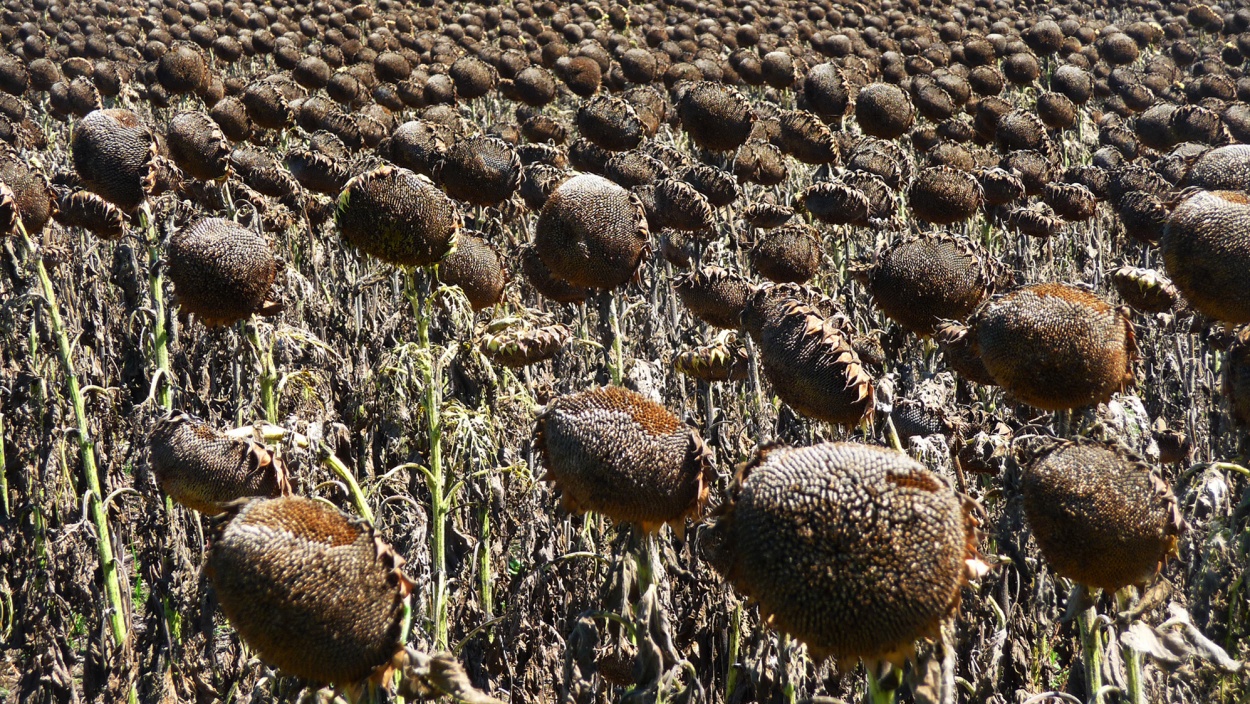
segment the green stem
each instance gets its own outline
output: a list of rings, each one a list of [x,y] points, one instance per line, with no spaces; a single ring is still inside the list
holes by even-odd
[[[880,676],[875,672],[875,668],[865,663],[867,686],[865,698],[865,704],[894,704],[897,700],[897,691],[901,683],[899,673],[895,670],[891,670],[884,676]]]
[[[448,619],[446,558],[446,531],[450,510],[450,501],[447,495],[447,479],[444,475],[442,459],[442,424],[441,420],[442,388],[441,360],[431,347],[429,336],[429,277],[418,285],[415,272],[410,271],[406,275],[410,299],[418,325],[418,345],[429,356],[424,371],[424,411],[428,422],[429,464],[426,481],[431,497],[431,515],[430,538],[432,569],[432,615],[434,626],[435,650],[446,650],[448,646]]]
[[[788,633],[783,632],[778,635],[778,678],[782,687],[783,701],[787,704],[794,704],[796,691],[795,685],[790,672],[790,664],[794,655],[794,641]]]
[[[893,448],[900,452],[905,452],[900,438],[894,425],[891,417],[887,415],[885,423],[886,425],[887,436]]]
[[[337,457],[325,443],[321,443],[319,449],[321,456],[321,463],[328,468],[341,480],[346,484],[357,512],[370,524],[374,524],[374,516],[363,492],[350,469]]]
[[[479,547],[480,600],[485,620],[493,619],[493,593],[490,544],[491,538],[491,526],[490,521],[492,497],[488,496],[487,500],[480,511],[481,531]]]
[[[245,324],[247,338],[253,350],[260,368],[259,378],[261,399],[266,421],[276,425],[278,421],[277,396],[276,394],[277,376],[273,363],[272,346],[263,346],[255,323],[250,321]]]
[[[645,594],[649,587],[662,581],[663,566],[659,558],[655,534],[647,533],[640,535],[634,533],[637,537],[636,544],[636,553],[637,567],[636,578],[639,595]],[[641,532],[641,528],[635,526],[633,530]]]
[[[1090,594],[1091,606],[1082,612],[1077,619],[1080,632],[1084,664],[1086,673],[1086,688],[1092,698],[1102,687],[1102,662],[1103,652],[1102,635],[1097,626],[1097,615],[1096,595]]]
[[[613,340],[612,344],[613,364],[611,368],[613,384],[618,386],[622,384],[624,369],[623,346],[616,296],[610,294],[609,307]]]
[[[30,258],[34,264],[45,301],[52,332],[58,343],[58,353],[66,378],[68,393],[71,399],[75,416],[77,437],[85,482],[87,486],[89,511],[97,534],[97,549],[103,578],[108,622],[115,646],[122,647],[127,640],[127,628],[118,573],[118,563],[114,555],[105,509],[102,503],[103,494],[97,468],[93,442],[88,425],[85,404],[73,366],[71,347],[68,334],[61,318],[53,284],[36,248],[19,219],[18,229]]]
[[[7,470],[4,451],[4,435],[5,431],[4,416],[0,411],[0,505],[3,509],[5,518],[11,517],[7,479]]]
[[[738,601],[735,605],[730,626],[727,669],[725,701],[731,701],[737,686],[739,675],[737,664],[739,657],[741,633],[742,602]]]
[[[1143,704],[1147,702],[1141,653],[1134,649],[1126,646],[1122,646],[1126,669],[1126,675],[1129,704]],[[1131,605],[1131,595],[1128,586],[1116,592],[1117,609],[1122,612],[1127,610]]]
[[[162,376],[157,387],[157,400],[160,406],[167,410],[172,409],[172,396],[168,342],[167,310],[164,297],[163,270],[160,261],[159,237],[152,222],[152,214],[149,207],[145,202],[140,211],[140,218],[148,247],[149,269],[149,282],[154,316],[151,345],[151,353],[156,369],[155,373]]]

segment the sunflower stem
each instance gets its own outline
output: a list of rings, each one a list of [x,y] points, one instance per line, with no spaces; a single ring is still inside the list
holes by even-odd
[[[168,347],[168,335],[167,312],[164,296],[164,283],[163,268],[161,262],[160,239],[153,222],[150,206],[145,201],[140,210],[140,220],[147,245],[148,259],[149,286],[154,316],[151,343],[152,360],[155,366],[155,375],[161,377],[156,388],[156,398],[159,405],[166,410],[172,409],[172,397],[170,365]]]
[[[1146,696],[1142,658],[1140,652],[1122,644],[1123,655],[1126,667],[1126,683],[1128,691],[1128,704],[1146,704],[1147,700]],[[1117,609],[1121,612],[1128,610],[1131,605],[1132,595],[1128,586],[1116,592]]]
[[[865,663],[867,686],[865,697],[865,704],[894,704],[897,699],[897,692],[901,682],[900,672],[894,668],[887,669],[883,674],[879,674],[876,667]]]
[[[278,380],[273,361],[272,344],[266,346],[262,344],[257,326],[254,321],[248,321],[245,325],[246,335],[260,369],[259,375],[260,395],[266,421],[271,424],[278,425],[278,418],[277,398],[275,393]]]
[[[7,480],[7,470],[4,451],[4,439],[5,429],[4,416],[2,411],[0,411],[0,508],[2,508],[6,519],[11,516],[11,512]]]
[[[898,697],[901,680],[899,671],[886,664],[885,674],[880,674],[877,667],[864,662],[864,680],[868,680],[868,690],[864,694],[864,704],[894,704]]]
[[[341,480],[346,484],[356,510],[370,524],[374,524],[374,516],[368,505],[366,497],[350,469],[339,459],[324,442],[319,445],[320,462],[329,469]]]
[[[739,677],[739,670],[737,666],[739,656],[741,635],[742,602],[738,601],[735,605],[730,626],[727,663],[725,701],[732,701]]]
[[[1080,614],[1077,618],[1081,641],[1083,658],[1086,676],[1086,688],[1091,698],[1102,688],[1102,635],[1097,623],[1098,614],[1097,610],[1096,595],[1091,593],[1088,597],[1091,605]]]
[[[406,285],[418,326],[418,346],[429,356],[423,370],[424,383],[423,411],[428,423],[429,464],[425,479],[431,498],[431,514],[430,535],[432,580],[431,615],[433,621],[435,650],[446,650],[448,646],[448,604],[446,564],[446,531],[450,513],[450,499],[442,461],[442,424],[441,420],[442,388],[441,360],[431,347],[429,332],[430,312],[430,285],[432,272],[418,283],[415,269],[406,273]]]
[[[493,607],[493,579],[491,567],[491,552],[490,548],[492,532],[490,520],[493,501],[493,496],[490,496],[479,512],[481,525],[479,547],[479,576],[480,593],[479,597],[485,621],[494,618]],[[487,486],[493,495],[488,481]]]
[[[104,584],[106,616],[114,645],[122,648],[127,640],[127,627],[119,577],[119,565],[114,554],[106,512],[102,502],[103,494],[97,468],[93,442],[88,424],[85,403],[73,365],[70,339],[61,317],[54,287],[43,261],[19,218],[17,227],[30,259],[33,263],[41,287],[50,326],[58,345],[58,355],[66,377],[66,385],[73,407],[82,468],[88,495],[88,508],[97,536],[97,551]]]

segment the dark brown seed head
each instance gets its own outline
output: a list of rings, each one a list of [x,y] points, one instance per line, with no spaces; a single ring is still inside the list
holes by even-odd
[[[698,232],[707,230],[712,226],[713,208],[708,199],[693,186],[684,181],[670,178],[662,180],[655,184],[655,199],[656,211],[664,227],[690,232]]]
[[[208,77],[208,66],[202,50],[194,44],[180,41],[159,58],[156,64],[156,76],[162,87],[171,94],[177,95],[194,92],[200,88]]]
[[[288,98],[274,81],[259,81],[249,84],[242,96],[242,103],[251,122],[264,129],[281,130],[293,125],[295,115]]]
[[[804,97],[811,108],[824,119],[836,120],[844,116],[850,108],[850,92],[842,69],[835,63],[822,63],[811,68],[806,75],[803,84]]]
[[[529,117],[522,121],[519,127],[522,134],[526,140],[536,144],[562,145],[568,140],[568,129],[565,124],[548,115],[537,114]]]
[[[221,129],[225,136],[231,140],[237,142],[246,140],[251,136],[253,128],[245,107],[240,99],[234,96],[229,96],[217,102],[208,113]]]
[[[76,124],[72,139],[72,152],[75,169],[86,188],[126,211],[133,210],[144,201],[154,184],[157,143],[152,133],[133,112],[121,109],[96,110]]]
[[[471,100],[486,95],[494,89],[498,81],[498,75],[494,68],[477,57],[470,55],[465,55],[455,61],[448,70],[448,74],[455,84],[457,93],[466,100]]]
[[[734,88],[713,82],[700,81],[685,86],[677,105],[677,112],[683,128],[697,146],[710,151],[718,152],[733,151],[748,140],[754,118],[749,102]]]
[[[1170,218],[1170,212],[1167,206],[1154,194],[1143,191],[1130,191],[1121,198],[1117,210],[1120,220],[1129,236],[1143,243],[1154,244],[1159,242]]]
[[[920,219],[938,225],[946,225],[958,223],[968,219],[981,207],[983,196],[980,184],[971,174],[948,167],[939,166],[926,168],[920,172],[908,191],[908,205],[913,214]]]
[[[515,151],[503,139],[481,135],[459,140],[449,149],[437,168],[435,176],[449,196],[459,200],[483,206],[494,206],[510,198],[519,185],[521,177],[521,162]]]
[[[421,120],[413,120],[400,125],[392,135],[389,147],[391,158],[396,164],[417,173],[432,177],[438,164],[446,154],[449,145],[454,138],[450,129],[437,123]]]
[[[229,167],[230,147],[222,130],[209,116],[201,112],[184,112],[176,116],[170,121],[166,134],[166,142],[170,156],[185,173],[202,180],[214,180],[226,177]]]
[[[270,151],[246,146],[239,146],[230,153],[230,167],[242,181],[254,190],[264,195],[276,198],[291,196],[299,190],[298,184],[288,171],[284,169]]]
[[[504,82],[500,87],[502,93],[509,98],[532,106],[539,107],[548,103],[555,99],[557,92],[556,78],[546,69],[539,66],[529,66],[518,73],[513,80]]]
[[[1067,410],[1104,401],[1133,381],[1132,362],[1136,355],[1135,337],[1131,323],[1123,313],[1095,295],[1074,286],[1056,283],[1027,285],[986,303],[973,317],[970,325],[974,330],[982,361],[997,383],[1022,402],[1046,410]]]
[[[737,590],[758,602],[763,619],[806,644],[815,657],[859,658],[900,663],[913,653],[915,640],[937,638],[943,621],[959,608],[961,587],[985,571],[976,548],[978,522],[972,515],[972,505],[926,468],[900,452],[854,443],[826,443],[806,448],[766,447],[738,471],[731,498],[712,528],[710,561]]]
[[[1111,273],[1111,280],[1117,291],[1129,306],[1142,313],[1160,313],[1171,309],[1180,298],[1180,293],[1168,278],[1156,270],[1124,266]]]
[[[993,205],[1006,205],[1024,197],[1025,193],[1024,185],[1018,175],[1005,169],[997,167],[979,169],[975,173],[978,182],[982,187],[986,203]]]
[[[915,110],[906,93],[896,86],[888,83],[873,83],[861,89],[856,99],[855,112],[857,121],[862,131],[866,134],[884,139],[894,139],[906,133],[915,120]]]
[[[6,212],[0,220],[4,227],[4,235],[16,233],[16,222],[10,216],[20,217],[21,223],[29,236],[34,237],[40,234],[55,211],[55,193],[42,173],[32,169],[27,161],[8,145],[0,146],[0,180],[8,189],[9,202],[5,208]]]
[[[277,263],[268,241],[251,230],[228,220],[217,218],[203,218],[170,237],[168,249],[169,274],[180,306],[184,311],[195,314],[208,326],[227,325],[256,313],[271,314],[281,310],[268,301],[277,271]]]
[[[1170,149],[1179,141],[1172,127],[1172,116],[1178,107],[1167,103],[1162,103],[1146,110],[1134,118],[1134,128],[1139,139],[1148,147],[1156,150],[1163,151]]]
[[[320,194],[336,196],[341,192],[350,177],[347,169],[335,158],[311,149],[297,149],[287,153],[284,161],[285,167],[299,184],[305,189]]]
[[[944,234],[909,237],[893,245],[880,254],[868,273],[867,285],[877,307],[889,317],[913,333],[926,336],[933,333],[941,320],[964,320],[993,290],[995,277],[991,267],[989,254],[965,238]]]
[[[801,203],[803,208],[814,217],[823,222],[834,225],[855,224],[866,224],[872,208],[872,203],[864,192],[840,180],[816,182],[798,194],[797,203]]]
[[[118,207],[87,191],[67,191],[58,200],[57,212],[54,217],[58,222],[67,227],[79,227],[87,230],[103,239],[110,240],[119,239],[124,232],[126,219],[124,214]]]
[[[1212,191],[1250,191],[1250,145],[1239,144],[1220,147],[1207,151],[1194,162],[1186,178],[1186,185]]]
[[[805,283],[818,271],[821,259],[822,245],[817,232],[810,226],[803,224],[792,224],[761,233],[749,254],[752,266],[760,275],[776,283]]]
[[[1043,452],[1023,474],[1021,489],[1028,523],[1048,564],[1060,575],[1087,586],[1113,592],[1127,585],[1143,585],[1152,579],[1169,557],[1176,555],[1178,537],[1186,527],[1171,489],[1145,462],[1122,447],[1084,439],[1057,442]]]
[[[1097,203],[1094,194],[1085,187],[1079,184],[1058,182],[1051,182],[1044,188],[1044,200],[1063,219],[1072,222],[1088,220],[1095,215]]]
[[[26,65],[15,56],[5,55],[0,58],[0,90],[7,94],[19,96],[25,93],[31,82],[31,76]]]
[[[641,203],[637,197],[609,180],[596,175],[582,174],[566,180],[547,198],[535,226],[534,247],[551,274],[577,287],[611,289],[624,284],[632,278],[648,252],[649,231]]]
[[[737,199],[739,190],[733,178],[728,172],[705,164],[695,163],[686,168],[681,174],[682,180],[691,185],[708,200],[713,207],[726,207]]]
[[[743,315],[744,325],[758,345],[763,370],[778,396],[798,413],[831,423],[855,426],[873,412],[873,382],[850,343],[850,334],[837,318],[829,318],[794,299],[784,297],[779,301],[769,289],[762,289],[753,296]]]
[[[1250,264],[1250,201],[1244,193],[1229,191],[1197,191],[1187,195],[1174,210],[1161,239],[1161,249],[1167,273],[1190,304],[1208,317],[1228,323],[1250,323],[1250,294],[1245,287],[1245,274]]]
[[[1198,105],[1185,105],[1177,108],[1171,115],[1169,124],[1172,133],[1179,142],[1196,142],[1216,146],[1227,144],[1232,140],[1228,129],[1215,111]]]
[[[1008,211],[1004,219],[1005,226],[1009,229],[1017,231],[1034,238],[1045,239],[1055,236],[1063,225],[1062,220],[1056,216],[1050,206],[1043,202],[1036,202],[1016,206]]]
[[[1099,141],[1101,145],[1112,147],[1120,152],[1126,160],[1134,160],[1140,155],[1141,145],[1134,133],[1122,125],[1114,124],[1112,125],[1104,125],[1099,132]]]
[[[65,96],[69,112],[78,117],[84,117],[93,111],[103,107],[100,93],[91,78],[87,76],[80,76],[72,80],[67,87]],[[53,96],[56,92],[54,85]]]
[[[612,151],[625,151],[637,147],[644,137],[644,126],[633,106],[619,96],[601,95],[589,100],[578,110],[575,122],[580,135],[601,148]]]
[[[1135,41],[1125,33],[1115,32],[1102,38],[1099,45],[1100,54],[1109,64],[1117,66],[1132,64],[1140,56],[1140,49]]]
[[[681,423],[671,412],[637,393],[618,387],[606,387],[555,399],[539,417],[534,430],[534,444],[547,471],[546,477],[561,493],[561,506],[572,512],[596,511],[616,521],[638,524],[643,530],[653,531],[668,522],[681,532],[686,517],[699,518],[707,498],[711,471],[711,454],[697,432]]]
[[[223,611],[242,638],[265,662],[286,674],[335,685],[355,685],[389,663],[402,646],[400,641],[404,603],[413,586],[401,569],[403,561],[370,525],[322,502],[300,497],[255,500],[231,507],[227,522],[210,546],[205,569]]]
[[[1038,150],[1047,153],[1051,147],[1045,124],[1036,114],[1019,108],[1004,115],[998,121],[995,132],[995,139],[998,146],[1002,151],[1025,150]]]
[[[670,173],[668,167],[659,160],[638,150],[613,153],[604,166],[604,176],[625,188],[632,188],[653,183],[660,179],[669,177]]]
[[[967,79],[971,88],[980,96],[997,96],[1002,93],[1006,85],[1006,78],[1000,70],[993,66],[986,65],[973,68],[969,73]]]
[[[507,276],[498,252],[489,242],[470,232],[462,232],[457,236],[454,250],[441,261],[437,275],[442,282],[461,287],[475,312],[492,306],[501,299]]]
[[[572,57],[561,57],[556,63],[555,70],[556,74],[565,84],[573,94],[582,97],[589,97],[594,95],[598,90],[603,79],[603,74],[600,65],[593,59],[587,56],[576,56]]]
[[[949,437],[954,434],[959,424],[959,418],[946,408],[933,405],[917,399],[899,399],[894,401],[893,408],[890,415],[898,435],[902,439],[913,437],[927,437],[938,434]]]
[[[285,464],[262,444],[249,438],[230,437],[198,418],[182,412],[175,412],[157,422],[149,438],[150,467],[161,489],[178,503],[197,511],[212,515],[222,512],[227,504],[240,498],[290,496],[291,490]]]
[[[1072,166],[1064,172],[1062,180],[1069,183],[1077,183],[1086,187],[1100,201],[1108,199],[1110,195],[1110,175],[1105,169],[1091,165]]]
[[[912,97],[920,114],[933,123],[939,123],[951,117],[955,112],[956,108],[953,100],[949,93],[936,83],[931,80],[913,82]]]
[[[1052,168],[1050,161],[1046,155],[1038,151],[1032,150],[1015,150],[1004,156],[1000,162],[1000,167],[1016,174],[1019,178],[1025,190],[1025,194],[1030,196],[1041,195],[1051,179]]]
[[[590,173],[603,174],[608,159],[612,156],[610,152],[582,137],[580,137],[569,146],[568,158],[571,166],[577,170]]]
[[[562,324],[533,328],[522,326],[513,326],[484,335],[479,347],[483,353],[493,361],[506,367],[517,368],[539,363],[551,358],[562,349],[571,336],[571,331]]]
[[[770,229],[784,225],[794,216],[794,210],[788,206],[764,202],[750,204],[743,212],[742,216],[752,227],[762,229]]]
[[[737,344],[732,335],[725,338],[719,338],[711,344],[686,350],[678,354],[673,361],[674,369],[679,373],[709,382],[739,381],[747,378],[749,367],[749,360],[745,348]]]
[[[1040,95],[1035,106],[1038,116],[1047,127],[1057,130],[1069,129],[1076,124],[1078,106],[1067,96],[1058,92],[1050,92]]]
[[[791,110],[782,113],[780,121],[780,135],[778,144],[785,152],[801,162],[815,165],[836,163],[840,156],[838,146],[829,128],[813,113],[802,110]]]
[[[742,318],[743,327],[758,344],[763,327],[777,324],[781,319],[788,301],[797,301],[815,310],[848,337],[854,336],[854,327],[837,302],[816,288],[792,283],[782,284],[764,283],[758,287],[748,303],[748,309],[744,311]]]
[[[869,173],[881,178],[893,189],[899,189],[910,183],[911,175],[911,165],[904,155],[894,153],[887,145],[893,146],[893,143],[874,140],[867,140],[852,151],[847,161],[847,169]]]
[[[766,186],[773,186],[784,182],[788,174],[785,156],[778,147],[766,141],[752,139],[740,147],[736,153],[733,164],[733,172],[741,183],[755,183]]]
[[[339,196],[335,221],[343,236],[350,244],[385,262],[401,266],[426,266],[436,263],[450,252],[462,224],[462,216],[455,203],[427,179],[408,170],[388,165],[383,165],[351,179]]]
[[[300,60],[292,70],[292,78],[300,85],[310,90],[315,90],[326,87],[333,74],[333,70],[326,61],[319,57],[313,56],[306,56]]]
[[[1109,201],[1118,206],[1126,194],[1135,191],[1143,191],[1163,198],[1172,192],[1172,185],[1152,168],[1136,162],[1129,162],[1118,167],[1112,172],[1109,184]]]
[[[741,325],[741,315],[755,288],[748,278],[735,272],[714,266],[690,272],[674,279],[673,286],[681,300],[694,316],[715,327],[726,329],[738,329]]]

